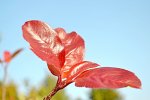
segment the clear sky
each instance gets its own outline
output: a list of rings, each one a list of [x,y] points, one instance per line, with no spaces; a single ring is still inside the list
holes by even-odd
[[[126,100],[148,100],[150,97],[149,93],[150,89],[150,81],[148,77],[150,77],[150,0],[58,0],[7,0],[0,0],[0,31],[1,35],[0,48],[0,58],[4,50],[9,50],[12,52],[21,47],[26,48],[23,52],[12,61],[9,67],[9,80],[14,80],[22,89],[23,79],[29,79],[33,85],[38,86],[39,82],[43,79],[45,75],[49,73],[45,63],[32,53],[28,48],[29,46],[27,42],[23,39],[21,27],[25,21],[29,20],[36,19],[44,21],[48,23],[54,28],[59,27],[63,27],[68,32],[75,31],[79,34],[85,39],[86,45],[86,55],[85,59],[101,64],[103,66],[112,66],[124,68],[134,72],[142,81],[143,86],[141,90],[134,89],[130,88],[119,89],[124,96]],[[82,96],[83,100],[86,100],[85,92],[89,89],[81,88],[76,88],[73,84],[67,87],[67,93],[73,97]],[[1,67],[0,70],[0,79],[2,79],[3,72]]]

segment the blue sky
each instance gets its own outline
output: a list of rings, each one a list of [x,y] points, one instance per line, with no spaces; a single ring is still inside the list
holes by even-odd
[[[20,0],[0,0],[0,31],[1,35],[0,48],[0,58],[4,50],[9,50],[12,52],[21,47],[25,48],[25,50],[11,62],[9,69],[9,80],[14,80],[19,86],[22,90],[22,84],[24,79],[29,79],[33,85],[38,86],[39,82],[43,79],[46,74],[49,74],[46,64],[33,54],[28,48],[29,46],[27,42],[23,39],[21,27],[25,21],[35,19],[41,20],[46,22],[54,28],[58,27],[62,27],[68,32],[75,31],[79,34],[85,39],[86,47],[86,55],[85,59],[101,64],[103,66],[112,66],[124,68],[133,71],[142,81],[143,85],[141,90],[134,89],[130,88],[119,89],[124,96],[125,100],[147,100],[150,96],[149,94],[150,86],[149,87],[150,82],[148,77],[150,77],[150,38],[150,0],[88,0],[73,0],[75,1],[67,0],[60,1],[56,0]],[[86,100],[86,96],[84,95],[88,89],[82,88],[77,88],[72,84],[66,88],[68,94],[74,98],[82,95],[83,100]],[[0,70],[0,79],[2,79],[3,72],[1,67]]]

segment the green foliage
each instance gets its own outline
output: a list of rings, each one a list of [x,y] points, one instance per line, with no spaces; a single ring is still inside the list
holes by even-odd
[[[49,94],[49,92],[53,89],[56,82],[56,80],[54,78],[46,77],[42,83],[43,84],[39,84],[39,87],[35,88],[36,87],[30,87],[30,85],[28,81],[24,81],[26,82],[23,84],[27,85],[25,87],[29,89],[27,89],[28,93],[27,95],[19,93],[18,93],[16,84],[15,84],[12,82],[8,84],[6,84],[6,100],[43,100],[44,97]],[[68,97],[66,95],[64,90],[62,90],[58,92],[51,100],[68,100]],[[2,96],[2,83],[0,80],[0,100],[1,100]]]
[[[6,100],[19,100],[18,97],[17,90],[17,86],[12,82],[8,83],[10,84],[6,84],[5,88],[6,86]],[[0,98],[2,98],[2,82],[0,82]]]
[[[121,96],[117,91],[109,89],[93,89],[90,93],[90,100],[122,100],[122,97]]]
[[[33,87],[30,91],[27,97],[26,96],[27,99],[25,100],[42,100],[43,98],[44,97],[50,93],[50,92],[54,87],[56,83],[56,80],[54,78],[46,77],[42,84],[37,88],[39,89],[37,89]],[[62,90],[58,92],[51,100],[68,100],[68,97],[66,95],[64,90]]]

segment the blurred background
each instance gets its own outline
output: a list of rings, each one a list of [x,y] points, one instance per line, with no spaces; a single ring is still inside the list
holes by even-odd
[[[122,68],[127,69],[133,72],[141,79],[142,83],[142,89],[133,89],[129,87],[121,89],[115,90],[93,90],[85,88],[76,88],[73,83],[67,87],[56,95],[52,100],[149,100],[150,96],[148,91],[150,90],[150,82],[148,78],[150,75],[149,71],[150,71],[150,8],[150,0],[88,0],[58,0],[0,0],[0,57],[2,60],[3,52],[8,49],[12,53],[19,48],[25,48],[17,57],[13,59],[9,65],[8,72],[8,76],[6,84],[7,100],[41,100],[43,96],[50,92],[55,83],[56,77],[53,77],[48,70],[46,63],[37,57],[33,52],[29,50],[29,44],[23,39],[22,34],[22,30],[21,28],[24,23],[29,20],[41,20],[48,23],[51,27],[55,28],[60,27],[64,28],[68,32],[75,31],[83,37],[85,41],[86,45],[86,52],[85,59],[91,61],[101,64],[103,66],[107,66],[118,67]],[[0,87],[1,89],[3,76],[4,74],[3,69],[0,65]],[[0,96],[2,94],[0,88]]]

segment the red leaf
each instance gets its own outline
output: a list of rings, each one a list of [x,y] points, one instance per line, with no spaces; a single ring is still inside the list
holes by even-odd
[[[120,88],[124,87],[129,86],[136,88],[140,88],[141,87],[141,83],[137,76],[133,73],[127,70],[122,69],[118,68],[106,67],[101,67],[103,68],[98,68],[87,71],[80,75],[75,81],[75,85],[79,87],[97,88]]]
[[[66,76],[67,76],[68,81],[74,81],[79,75],[88,70],[90,70],[96,68],[98,67],[96,66],[101,66],[97,64],[92,62],[87,61],[83,61],[83,62],[77,64],[71,67],[69,71]]]
[[[60,69],[59,68],[52,65],[47,64],[49,70],[53,75],[58,76],[60,75]]]
[[[67,34],[63,28],[57,28],[54,30],[58,33],[57,34],[62,41],[66,41],[63,39],[65,39]]]
[[[11,53],[8,51],[4,51],[3,58],[4,56],[4,62],[9,63],[11,60]]]
[[[59,57],[62,56],[66,55],[64,53],[66,52],[63,52],[64,48],[59,37],[58,37],[56,32],[49,26],[45,23],[40,21],[34,20],[33,21],[29,21],[25,23],[22,27],[23,33],[24,38],[30,43],[31,49],[33,52],[43,60],[45,61],[50,65],[54,66],[54,69],[59,69],[60,72],[60,69],[64,63],[63,60],[65,57]],[[56,68],[57,67],[59,68]]]
[[[58,33],[57,34],[61,40],[65,48],[65,62],[63,67],[61,71],[65,73],[66,72],[68,72],[71,67],[78,63],[82,62],[84,57],[84,50],[85,48],[84,41],[76,32],[72,32],[68,34],[66,32],[63,28],[57,28],[54,30]]]
[[[85,48],[84,41],[76,32],[72,32],[69,34],[67,34],[66,38],[63,40],[62,40],[65,47],[65,60],[64,67],[61,69],[64,71],[69,71],[70,68],[74,65],[83,61],[84,55],[84,50]]]

